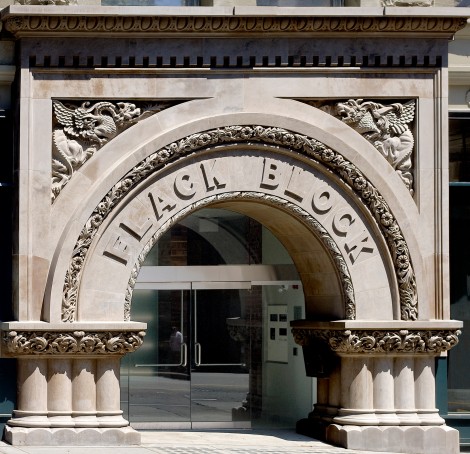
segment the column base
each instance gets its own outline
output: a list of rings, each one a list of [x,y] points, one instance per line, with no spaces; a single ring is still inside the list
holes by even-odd
[[[129,426],[120,428],[35,428],[13,427],[7,425],[5,428],[4,437],[5,441],[16,446],[22,446],[26,445],[33,446],[109,446],[140,445],[141,441],[141,434]]]
[[[445,425],[439,426],[356,426],[348,425],[342,426],[334,424],[327,427],[326,439],[329,443],[349,449],[383,452],[391,452],[413,454],[459,454],[460,450],[459,443],[459,432]]]

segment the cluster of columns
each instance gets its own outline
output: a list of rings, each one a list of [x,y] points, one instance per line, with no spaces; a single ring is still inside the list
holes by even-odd
[[[8,425],[14,427],[123,427],[129,424],[122,416],[122,412],[120,408],[120,385],[119,381],[120,357],[109,356],[102,358],[33,358],[27,357],[18,359],[18,387],[20,391],[18,395],[17,407]]]
[[[305,320],[291,322],[296,342],[302,345],[307,368],[314,360],[323,362],[323,367],[310,368],[311,376],[317,376],[317,402],[307,419],[299,421],[298,430],[337,445],[352,449],[420,454],[457,454],[459,450],[459,432],[445,425],[445,420],[439,415],[435,399],[435,358],[457,345],[461,322],[449,321],[402,322],[363,322],[357,321],[313,322]]]
[[[317,402],[314,413],[316,417],[324,415],[332,422],[345,425],[441,425],[445,423],[438,413],[435,403],[435,358],[431,356],[418,357],[404,356],[363,356],[341,356],[340,363],[332,372],[328,378],[317,378]]]
[[[72,329],[64,330],[62,325],[20,322],[6,322],[0,325],[2,356],[17,359],[17,400],[15,409],[5,428],[5,440],[14,445],[129,445],[140,444],[140,434],[130,427],[120,407],[120,360],[126,354],[136,350],[142,345],[146,324],[131,322],[101,324],[101,330],[91,323],[75,324]]]

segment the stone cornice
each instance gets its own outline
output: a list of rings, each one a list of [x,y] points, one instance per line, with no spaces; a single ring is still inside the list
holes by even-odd
[[[376,37],[393,35],[400,36],[436,36],[449,38],[466,25],[468,13],[455,8],[399,8],[263,8],[256,7],[214,8],[176,8],[146,7],[132,8],[55,6],[51,7],[10,6],[3,11],[1,17],[5,24],[5,28],[17,37],[30,36],[88,36],[101,35],[106,37],[127,36],[208,36],[212,37],[223,36],[258,35],[266,37],[267,32],[271,35],[301,34],[302,36],[334,34],[335,37],[356,34],[372,34]],[[406,13],[400,9],[406,9]]]

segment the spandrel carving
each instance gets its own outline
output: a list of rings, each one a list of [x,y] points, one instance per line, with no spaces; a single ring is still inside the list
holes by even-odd
[[[126,129],[140,121],[170,106],[170,103],[160,103],[152,105],[138,107],[135,103],[125,102],[114,103],[105,101],[96,103],[84,102],[79,106],[54,100],[53,105],[53,111],[54,121],[52,153],[52,202],[56,199],[62,189],[70,180],[75,172],[100,149],[111,140]]]
[[[349,99],[349,100],[332,104],[326,104],[322,102],[311,102],[310,104],[336,117],[367,139],[374,146],[396,171],[409,191],[413,196],[413,164],[414,138],[410,126],[413,122],[415,117],[415,101],[411,100],[405,103],[394,103],[387,105],[371,101],[365,101],[361,99]]]

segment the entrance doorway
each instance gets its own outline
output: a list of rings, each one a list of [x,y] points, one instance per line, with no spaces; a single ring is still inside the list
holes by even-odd
[[[296,421],[310,412],[314,401],[314,379],[305,376],[301,349],[294,344],[289,327],[290,320],[304,317],[302,286],[294,266],[280,243],[260,225],[255,225],[258,251],[248,250],[250,240],[244,225],[252,220],[236,213],[206,209],[186,220],[185,225],[177,225],[160,240],[157,246],[159,250],[149,255],[139,275],[132,298],[132,319],[147,322],[148,328],[144,344],[137,352],[126,356],[121,369],[122,407],[132,426],[138,429],[178,429],[276,427],[294,427]],[[200,225],[200,219],[210,217],[214,223],[217,214],[218,232],[188,232],[188,225]],[[271,251],[264,254],[266,263],[262,263],[262,249],[265,242]],[[229,257],[245,263],[226,264]],[[176,246],[167,244],[176,238],[181,243]],[[179,265],[168,265],[170,260],[177,261]],[[286,386],[292,385],[289,397]]]

